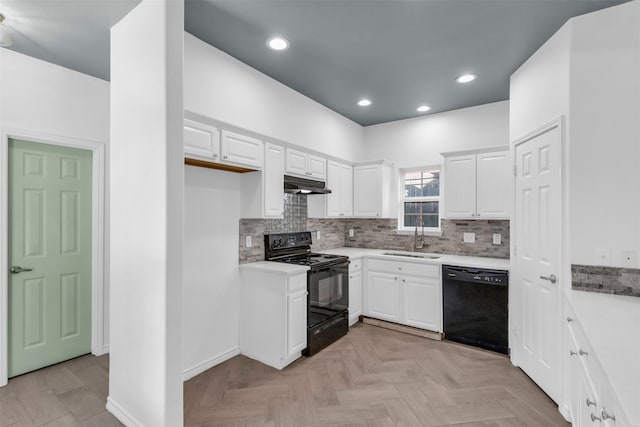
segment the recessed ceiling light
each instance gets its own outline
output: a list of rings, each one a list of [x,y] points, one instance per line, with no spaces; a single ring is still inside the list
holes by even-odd
[[[461,83],[467,83],[472,81],[476,79],[478,75],[474,74],[464,74],[456,78],[456,82]]]
[[[278,36],[271,38],[267,40],[267,46],[272,49],[275,50],[284,50],[288,49],[290,45],[288,40],[282,37]]]
[[[368,99],[362,99],[358,101],[357,105],[362,107],[366,107],[371,105],[373,103]]]
[[[421,112],[426,112],[430,110],[432,108],[426,105],[419,105],[421,106],[417,107],[416,111]]]

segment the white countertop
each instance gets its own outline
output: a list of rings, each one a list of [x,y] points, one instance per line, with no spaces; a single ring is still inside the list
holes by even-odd
[[[310,269],[308,266],[304,266],[300,265],[290,264],[280,262],[262,261],[249,263],[240,264],[240,269],[253,270],[258,270],[266,272],[279,273],[287,276],[291,276],[304,273]]]
[[[402,251],[343,247],[341,248],[323,250],[318,252],[346,256],[352,259],[362,258],[364,256],[407,262],[434,264],[442,265],[440,264],[490,269],[505,270],[509,271],[510,265],[510,260],[494,258],[464,256],[441,254],[426,254],[439,257],[435,259],[383,255],[386,253],[394,253],[411,255],[415,255],[416,253]],[[418,254],[424,254],[426,253],[417,253]]]
[[[571,290],[566,292],[566,296],[583,328],[585,333],[613,388],[616,395],[626,412],[632,425],[640,425],[640,366],[638,362],[640,353],[640,298],[582,291]]]

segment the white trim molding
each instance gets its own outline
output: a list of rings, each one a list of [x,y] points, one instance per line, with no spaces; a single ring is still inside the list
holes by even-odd
[[[104,281],[105,265],[105,226],[106,142],[84,140],[70,137],[40,133],[27,130],[2,128],[0,132],[0,174],[1,178],[0,193],[0,265],[0,388],[8,383],[8,239],[7,235],[8,223],[8,139],[19,139],[34,142],[88,150],[92,152],[92,264],[91,307],[92,311],[91,340],[91,353],[97,355],[102,355],[108,351],[108,344],[105,344],[104,328],[105,324],[104,297],[105,285]]]
[[[183,381],[186,381],[204,372],[209,369],[222,363],[240,354],[240,347],[234,347],[229,350],[202,362],[189,368],[184,369],[183,374]]]

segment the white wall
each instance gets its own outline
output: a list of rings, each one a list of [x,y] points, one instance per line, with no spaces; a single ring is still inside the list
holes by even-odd
[[[355,159],[360,152],[362,143],[362,127],[325,107],[276,81],[189,34],[185,34],[185,109],[192,112],[276,139],[350,161]]]
[[[183,364],[186,375],[190,377],[234,355],[239,353],[239,301],[238,270],[239,224],[243,203],[243,174],[186,166],[184,204],[185,215],[184,240],[183,335]]]
[[[612,266],[624,266],[622,252],[626,250],[640,251],[640,134],[640,82],[637,78],[637,72],[640,68],[640,2],[632,2],[575,18],[572,22],[570,103],[571,115],[570,177],[571,263],[601,265],[603,261],[596,259],[596,247],[610,250]]]
[[[105,81],[5,49],[0,49],[0,131],[29,136],[46,141],[74,143],[80,140],[105,146],[108,152],[109,130],[109,83]],[[102,331],[104,348],[98,350],[99,354],[104,352],[109,343],[108,302],[108,274],[105,269],[104,279],[103,322],[104,326]],[[4,188],[7,174],[6,165],[0,160],[0,188]],[[7,327],[4,316],[0,316],[0,343],[5,341]],[[103,245],[103,254],[108,252],[108,236]],[[6,253],[0,261],[7,266]],[[108,153],[106,164],[106,179],[108,180]],[[108,218],[104,226],[108,233]],[[108,200],[104,201],[108,210]],[[108,263],[108,255],[103,262]]]
[[[569,73],[570,33],[571,21],[559,30],[511,76],[510,89],[510,141],[515,140],[551,121],[564,116],[568,124],[569,104]]]
[[[439,164],[443,162],[440,152],[447,152],[508,145],[509,112],[509,101],[502,101],[458,110],[371,126],[364,128],[364,144],[363,151],[357,160],[386,159],[391,160],[397,168]]]
[[[182,346],[183,176],[184,172],[182,139],[183,119],[183,79],[182,72],[184,3],[176,0],[144,0],[111,30],[111,162],[113,169],[111,184],[111,332],[109,393],[107,409],[127,425],[152,426],[181,426],[183,422]]]

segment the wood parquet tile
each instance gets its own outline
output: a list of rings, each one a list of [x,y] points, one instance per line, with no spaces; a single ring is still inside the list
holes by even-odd
[[[237,356],[185,382],[184,389],[185,425],[191,427],[314,427],[321,426],[344,427],[436,427],[443,426],[472,427],[569,426],[560,415],[555,404],[521,371],[503,356],[447,342],[436,341],[359,323],[345,337],[311,358],[302,358],[280,372],[243,356]],[[11,379],[6,387],[0,388],[0,427],[29,427],[42,425],[53,427],[107,427],[123,425],[104,409],[108,392],[108,356],[95,357],[88,355]]]
[[[570,426],[559,413],[556,406],[522,371],[512,366],[507,357],[452,343],[435,341],[359,323],[349,331],[348,335],[313,357],[303,358],[280,372],[241,355],[209,370],[185,383],[185,426],[194,427],[224,426],[245,427],[262,426],[285,427],[339,426],[346,427],[426,427],[449,426],[465,427]]]

